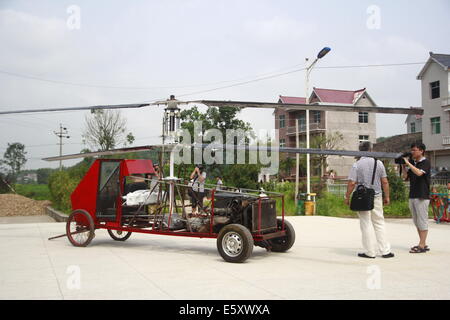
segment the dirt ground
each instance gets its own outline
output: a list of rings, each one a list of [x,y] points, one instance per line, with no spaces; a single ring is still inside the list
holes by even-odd
[[[50,205],[51,202],[47,200],[34,200],[20,195],[14,194],[0,194],[0,217],[15,216],[26,216],[45,215],[45,207]]]

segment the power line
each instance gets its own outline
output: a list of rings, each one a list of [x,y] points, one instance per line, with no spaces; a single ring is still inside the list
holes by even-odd
[[[353,68],[358,68],[377,67],[382,67],[401,66],[412,65],[425,64],[425,62],[411,62],[409,63],[401,63],[381,64],[375,64],[361,65],[357,65],[337,66],[329,66],[315,67],[315,69],[326,69]]]
[[[291,71],[276,74],[268,76],[269,74],[294,67],[300,64],[295,64],[297,65],[276,70],[268,73],[229,80],[225,80],[200,84],[177,86],[146,86],[142,87],[136,86],[117,86],[105,85],[89,84],[65,81],[44,78],[2,70],[0,70],[0,73],[5,75],[34,80],[58,84],[69,85],[83,87],[87,87],[109,89],[143,90],[156,89],[177,89],[193,87],[198,87],[214,85],[229,82],[241,81],[242,79],[257,77],[257,79],[255,79],[237,83],[237,84],[228,86],[201,91],[201,93],[216,90],[263,80],[285,75],[288,74],[305,70],[305,68],[296,69]],[[357,68],[401,66],[423,64],[425,62],[412,62],[410,63],[399,63],[383,64],[361,65],[334,66],[316,67],[316,69],[340,69]]]
[[[207,86],[230,82],[240,81],[244,79],[258,77],[267,75],[272,73],[277,72],[295,67],[300,64],[295,65],[275,70],[270,72],[257,75],[248,76],[235,79],[225,80],[213,82],[198,84],[187,85],[177,86],[146,86],[142,87],[136,86],[115,86],[105,85],[87,84],[72,82],[49,79],[28,75],[22,74],[1,70],[0,69],[0,73],[11,76],[28,79],[59,84],[76,86],[85,87],[102,88],[109,89],[124,89],[137,90],[160,89],[175,89],[197,87]]]
[[[219,90],[243,85],[260,81],[278,77],[298,72],[305,70],[307,68],[301,68],[293,70],[286,72],[277,74],[256,79],[251,80],[225,86],[210,89],[199,91],[178,95],[176,96],[180,97],[183,96],[187,96]],[[412,65],[423,64],[423,62],[413,62],[411,63],[407,63],[385,64],[361,65],[347,66],[337,66],[321,67],[317,67],[317,69],[322,68],[348,69],[351,68],[359,68],[382,67],[386,67],[399,66]]]

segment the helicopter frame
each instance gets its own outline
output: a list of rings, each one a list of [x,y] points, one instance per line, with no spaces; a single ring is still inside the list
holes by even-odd
[[[234,190],[230,187],[209,187],[205,185],[206,205],[201,205],[198,214],[189,213],[190,200],[185,199],[191,187],[179,179],[155,179],[155,173],[151,160],[96,159],[71,196],[72,210],[66,225],[66,234],[70,242],[75,246],[86,246],[94,239],[96,229],[106,229],[114,240],[126,241],[132,233],[139,233],[204,238],[216,238],[219,251],[226,262],[243,262],[250,256],[254,245],[277,251],[287,251],[292,245],[296,235],[284,216],[284,195],[268,192],[259,195],[257,190]],[[154,184],[147,189],[149,199],[152,194],[153,200],[149,203],[143,202],[133,206],[128,206],[123,201],[128,186],[127,177],[145,174],[146,178],[140,178],[144,184]],[[281,217],[277,219],[277,200],[281,209]],[[191,191],[191,198],[196,193]],[[227,234],[223,231],[231,229]],[[223,238],[228,236],[229,240]]]

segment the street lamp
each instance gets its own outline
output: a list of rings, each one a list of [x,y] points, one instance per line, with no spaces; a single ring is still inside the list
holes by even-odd
[[[309,88],[309,75],[312,69],[319,59],[323,58],[331,49],[328,47],[324,47],[318,54],[316,58],[312,64],[308,67],[306,67],[305,76],[306,77],[305,82],[305,90],[306,104],[309,104],[309,96],[308,92]],[[307,187],[307,200],[311,200],[310,195],[311,190],[310,189],[310,155],[308,152],[306,155]],[[310,148],[309,119],[309,110],[306,110],[306,148],[308,149]],[[306,57],[306,64],[308,60]]]

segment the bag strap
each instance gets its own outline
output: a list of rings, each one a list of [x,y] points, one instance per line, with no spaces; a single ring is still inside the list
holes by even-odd
[[[377,160],[378,159],[374,158],[375,162],[372,176],[371,184],[373,187],[374,181],[376,170],[377,164]]]

